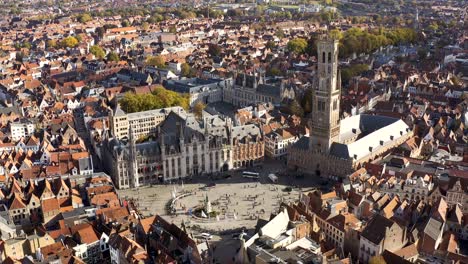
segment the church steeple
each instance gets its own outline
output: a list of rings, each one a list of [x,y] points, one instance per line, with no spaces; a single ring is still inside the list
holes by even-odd
[[[339,119],[341,87],[338,76],[338,40],[324,37],[319,40],[317,45],[318,57],[316,80],[315,86],[313,92],[313,99],[311,125],[311,133],[309,145],[312,151],[327,153],[332,143],[339,141],[340,120]]]

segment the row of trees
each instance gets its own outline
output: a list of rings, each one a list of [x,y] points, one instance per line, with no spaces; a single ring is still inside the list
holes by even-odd
[[[389,45],[397,45],[407,43],[414,43],[417,39],[417,34],[413,29],[407,28],[385,29],[381,28],[375,31],[368,31],[357,28],[352,28],[343,33],[337,30],[331,30],[328,35],[340,40],[340,52],[339,56],[342,58],[347,58],[353,54],[368,53],[374,52],[376,50],[381,47]],[[316,43],[318,39],[318,36],[313,36],[307,40],[303,38],[295,38],[289,41],[287,45],[288,50],[296,54],[301,54],[306,53],[312,56],[317,56]]]
[[[60,41],[53,39],[47,41],[46,46],[52,48],[73,48],[79,45],[80,40],[81,38],[77,36],[70,36],[65,38]]]
[[[158,86],[153,90],[151,94],[140,94],[126,93],[123,98],[119,102],[121,107],[125,112],[130,113],[150,110],[168,107],[176,106],[180,106],[187,110],[189,107],[189,94],[180,94],[176,92],[168,90],[161,86]]]
[[[344,33],[342,38],[340,40],[340,51],[341,57],[348,57],[354,53],[370,53],[381,47],[389,45],[396,45],[416,42],[417,38],[417,33],[413,29],[409,28],[383,29],[381,28],[375,31],[365,31],[358,28],[352,28]]]

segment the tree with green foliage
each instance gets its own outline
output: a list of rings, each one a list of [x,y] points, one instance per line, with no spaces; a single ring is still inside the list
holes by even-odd
[[[102,39],[103,38],[106,31],[107,30],[103,27],[98,27],[97,29],[96,27],[95,33],[96,33],[98,37]]]
[[[318,39],[316,35],[312,35],[307,41],[307,46],[305,50],[306,53],[310,56],[317,56],[317,41]]]
[[[104,58],[106,54],[104,50],[100,47],[96,45],[92,45],[94,46],[91,46],[89,51],[97,58],[99,59],[103,59]]]
[[[141,24],[141,28],[145,31],[147,31],[149,28],[149,23],[148,22],[144,22]]]
[[[307,42],[305,39],[301,38],[296,38],[291,40],[290,40],[287,45],[288,50],[296,54],[302,54],[305,50],[307,46]]]
[[[190,77],[191,71],[191,66],[187,63],[183,63],[181,66],[181,75],[185,77]]]
[[[429,25],[429,29],[432,31],[437,31],[439,29],[439,25],[435,22],[433,22]]]
[[[208,44],[208,52],[207,50],[208,54],[209,54],[213,57],[219,56],[221,53],[221,47],[219,45],[215,44]]]
[[[333,39],[340,40],[343,38],[343,34],[340,30],[336,29],[334,29],[329,31],[328,36]]]
[[[164,57],[160,56],[149,56],[146,60],[146,65],[149,66],[154,66],[158,68],[166,68],[166,61]]]
[[[282,38],[286,37],[285,36],[284,32],[282,28],[278,28],[275,33],[276,36],[281,39]]]
[[[229,9],[227,12],[227,16],[236,18],[240,17],[244,15],[243,11],[240,9]]]
[[[46,46],[49,48],[56,48],[57,46],[58,45],[56,40],[52,39],[50,41],[49,39],[46,43]]]
[[[79,34],[74,37],[79,41],[77,42],[82,42],[83,39],[82,34]]]
[[[136,94],[128,92],[124,96],[119,102],[120,106],[125,112],[130,113],[145,111],[162,108],[176,106],[180,106],[187,110],[188,110],[189,106],[189,96],[186,94],[180,94],[176,92],[172,91],[166,89],[161,86],[157,86],[151,94]]]
[[[292,115],[295,115],[301,117],[304,115],[304,111],[299,103],[295,100],[291,100],[287,106],[286,108],[286,112]]]
[[[392,45],[397,45],[405,43],[415,43],[417,34],[413,29],[407,28],[399,28],[388,30],[381,28],[374,31],[367,31],[356,28],[351,28],[345,32],[340,40],[340,57],[344,58],[348,57],[354,53],[358,54],[365,53],[371,53],[383,46]]]
[[[15,59],[16,61],[23,62],[23,60],[25,56],[26,55],[22,52],[16,52]]]
[[[113,61],[116,62],[120,61],[119,55],[117,53],[113,52],[109,52],[107,56],[107,60],[109,61]]]
[[[22,48],[31,49],[32,45],[30,42],[26,41],[22,43],[21,46]]]
[[[60,46],[66,48],[73,48],[77,46],[78,46],[79,42],[78,39],[72,36],[70,36],[65,38],[60,42]]]
[[[124,19],[121,23],[122,27],[127,27],[131,25],[129,21],[125,19],[125,21]]]
[[[82,14],[78,16],[78,21],[82,23],[86,23],[92,20],[93,20],[93,19],[90,14],[86,13]]]
[[[206,106],[203,102],[199,101],[197,101],[193,107],[193,111],[195,115],[198,119],[201,119],[203,111],[204,110]]]
[[[365,64],[355,64],[348,67],[342,68],[341,71],[341,79],[344,84],[347,84],[353,77],[358,76],[363,73],[369,70],[369,66]]]
[[[269,76],[281,76],[282,74],[282,73],[279,69],[275,67],[271,67],[268,72],[267,72]]]
[[[20,15],[22,13],[21,8],[16,7],[12,7],[11,9],[10,7],[10,14],[13,15]]]
[[[329,23],[336,17],[336,13],[331,11],[322,11],[320,14],[320,19],[321,17],[322,21]]]
[[[160,14],[153,14],[152,16],[147,19],[147,22],[152,24],[160,22],[164,20],[164,16]]]
[[[274,41],[268,41],[265,46],[267,47],[265,48],[271,49],[269,50],[276,48],[277,45],[276,44]]]

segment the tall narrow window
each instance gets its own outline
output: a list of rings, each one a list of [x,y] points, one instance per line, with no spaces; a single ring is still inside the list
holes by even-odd
[[[331,52],[329,52],[328,55],[328,63],[331,63]]]
[[[337,100],[334,100],[333,105],[333,110],[336,110],[337,108]]]
[[[323,52],[322,57],[322,62],[325,63],[326,58],[326,54],[327,53]]]

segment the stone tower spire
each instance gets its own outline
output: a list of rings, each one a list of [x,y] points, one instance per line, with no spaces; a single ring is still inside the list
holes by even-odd
[[[338,40],[324,37],[319,40],[317,45],[318,57],[318,62],[315,87],[312,94],[313,98],[311,125],[311,134],[309,144],[310,149],[315,152],[328,153],[332,143],[339,141],[340,121],[340,102],[341,86],[338,82]]]

